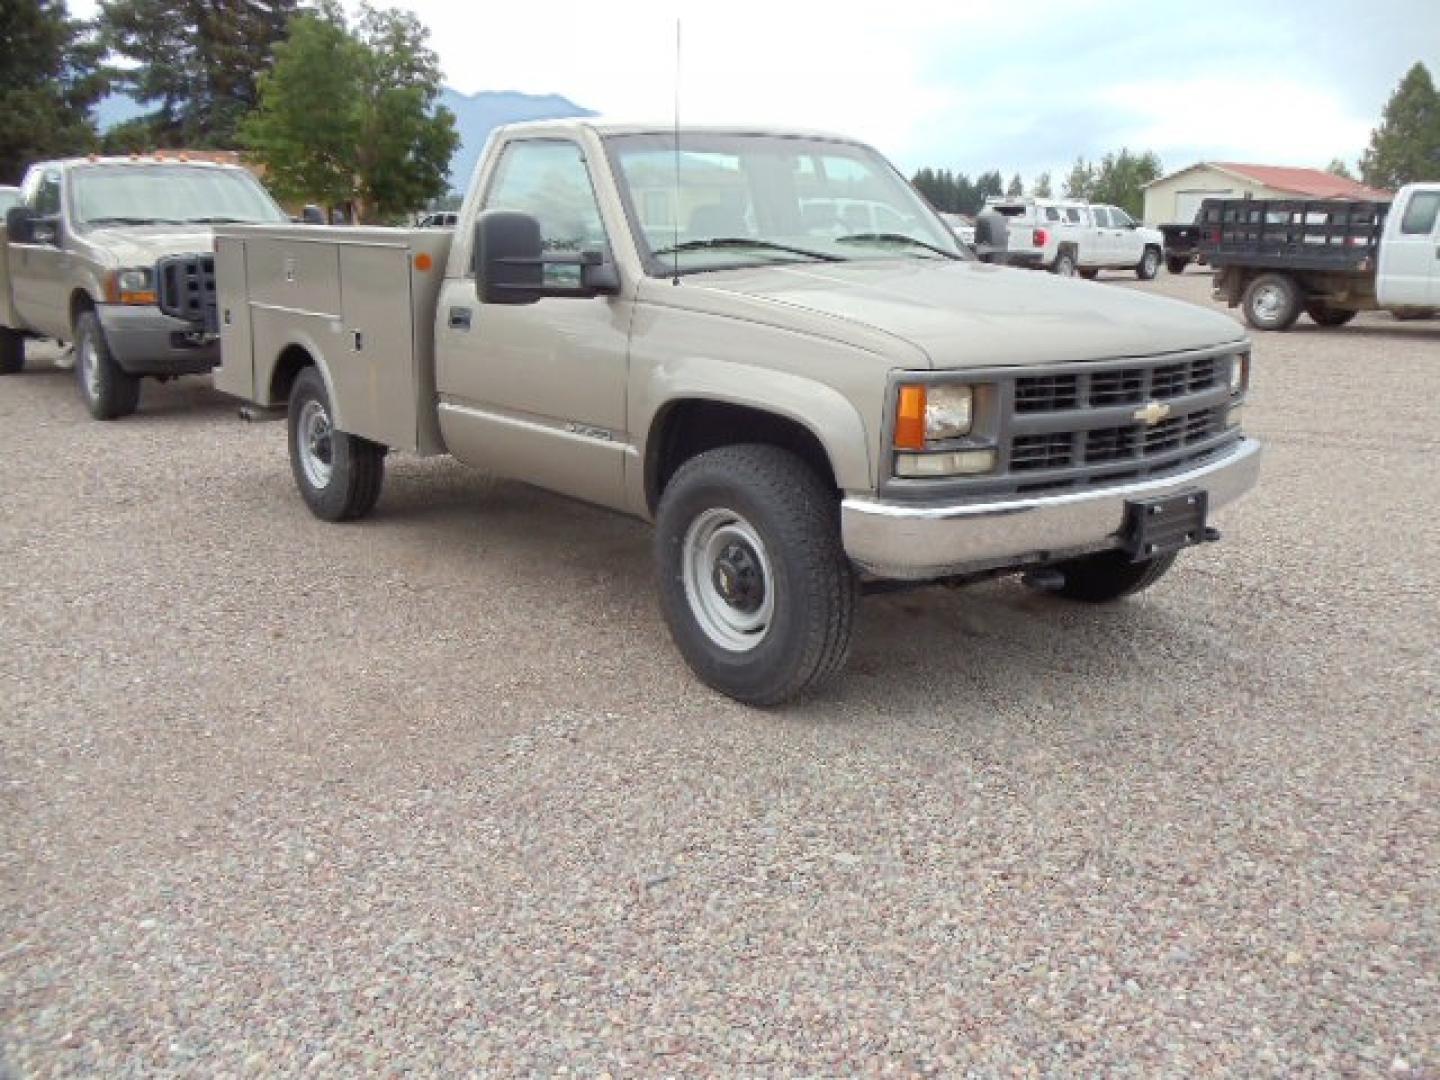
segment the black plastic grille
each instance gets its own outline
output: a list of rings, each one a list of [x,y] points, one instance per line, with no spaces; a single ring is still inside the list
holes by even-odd
[[[218,329],[216,283],[213,253],[163,257],[157,265],[157,305],[164,314],[189,322],[209,333],[216,333]]]
[[[1203,356],[1158,366],[1139,365],[1081,374],[1026,376],[1017,378],[1015,388],[1015,411],[1019,414],[1051,412],[1080,408],[1136,404],[1151,400],[1167,400],[1215,387],[1225,375],[1227,357]]]
[[[1225,430],[1225,407],[1206,407],[1187,414],[1169,417],[1152,426],[1140,423],[1078,431],[1049,432],[1014,436],[1011,443],[1010,467],[1012,472],[1026,472],[1131,462],[1143,463],[1149,458],[1185,448],[1205,441]]]

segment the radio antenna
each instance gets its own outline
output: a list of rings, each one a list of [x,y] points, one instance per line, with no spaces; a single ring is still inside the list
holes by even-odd
[[[681,28],[681,19],[677,16],[675,32],[675,70],[673,116],[674,184],[672,216],[673,239],[672,248],[673,271],[672,284],[678,286],[680,282],[679,260],[680,226],[679,222],[680,210],[681,167],[680,131]]]

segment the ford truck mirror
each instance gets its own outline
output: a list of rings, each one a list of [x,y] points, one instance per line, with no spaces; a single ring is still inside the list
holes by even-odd
[[[539,221],[531,215],[513,211],[491,210],[481,213],[476,222],[474,240],[477,292],[481,303],[518,305],[533,303],[544,297],[588,298],[619,292],[619,278],[613,264],[600,251],[544,252]],[[576,267],[575,285],[545,284],[545,266]]]
[[[33,228],[36,217],[34,210],[27,206],[13,206],[6,211],[5,221],[8,235],[11,242],[26,244],[35,242]]]

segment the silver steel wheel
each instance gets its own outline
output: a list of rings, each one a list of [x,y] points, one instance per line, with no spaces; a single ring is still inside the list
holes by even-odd
[[[1279,286],[1271,284],[1257,288],[1253,296],[1252,305],[1256,318],[1263,322],[1272,323],[1278,321],[1286,308],[1287,298],[1286,291]]]
[[[333,430],[324,405],[319,401],[311,399],[302,406],[297,425],[296,444],[301,466],[307,480],[315,489],[323,489],[329,485],[333,472]]]
[[[1146,252],[1142,260],[1143,272],[1147,278],[1153,278],[1158,272],[1160,256],[1152,250]]]
[[[99,400],[102,392],[98,350],[92,337],[86,336],[79,350],[80,375],[84,391],[91,402]]]
[[[1067,256],[1062,256],[1057,262],[1055,266],[1055,272],[1057,276],[1072,278],[1076,276],[1077,270],[1073,259]]]
[[[775,609],[773,570],[763,541],[750,523],[731,510],[714,507],[697,516],[686,532],[682,552],[682,576],[687,601],[696,621],[710,640],[723,649],[738,653],[750,652],[762,643],[770,629]]]

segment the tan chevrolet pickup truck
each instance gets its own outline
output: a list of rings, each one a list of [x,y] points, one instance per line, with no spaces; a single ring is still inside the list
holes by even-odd
[[[142,377],[167,377],[208,372],[220,359],[217,342],[191,325],[162,315],[155,305],[153,270],[159,256],[208,249],[216,222],[284,223],[286,216],[251,173],[241,167],[167,157],[86,158],[36,163],[26,172],[18,203],[5,211],[5,230],[0,235],[0,376],[22,370],[26,338],[44,337],[74,343],[79,389],[93,417],[111,420],[136,411]]]
[[[310,509],[325,520],[357,519],[376,505],[387,450],[438,454],[655,522],[660,604],[680,653],[704,682],[741,701],[772,705],[810,688],[842,667],[860,593],[915,582],[959,583],[1010,572],[1076,601],[1112,601],[1154,584],[1183,548],[1217,538],[1211,515],[1255,484],[1260,449],[1238,427],[1251,351],[1237,323],[1212,311],[1137,292],[979,264],[882,156],[849,138],[795,131],[696,128],[671,130],[586,120],[517,124],[493,135],[454,231],[219,227],[215,254],[161,262],[161,307],[222,338],[216,386],[288,421],[293,478]]]

